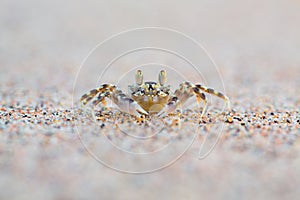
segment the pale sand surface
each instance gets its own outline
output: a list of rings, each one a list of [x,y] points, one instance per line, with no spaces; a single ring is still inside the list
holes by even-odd
[[[296,1],[207,1],[199,2],[195,1],[181,3],[154,1],[148,4],[140,2],[127,1],[106,3],[93,1],[82,2],[72,1],[51,1],[43,3],[38,1],[23,1],[17,2],[1,0],[0,8],[0,199],[191,199],[297,199],[299,195],[300,163],[300,92],[300,61],[299,57],[300,43],[299,15],[300,4]],[[183,113],[178,125],[174,124],[175,117],[166,118],[166,127],[161,130],[161,123],[156,121],[152,127],[142,128],[136,125],[132,127],[121,121],[124,117],[113,118],[119,113],[112,108],[113,115],[103,115],[105,120],[94,122],[86,112],[79,105],[79,97],[94,85],[88,72],[81,77],[80,83],[73,93],[73,85],[80,63],[94,46],[111,35],[124,30],[144,26],[159,26],[173,28],[188,34],[205,45],[219,67],[226,89],[226,94],[231,98],[232,112],[220,112],[220,104],[209,105],[209,110],[201,121],[194,107]],[[118,170],[133,172],[148,172],[166,165],[164,169],[149,174],[135,175],[117,172]],[[156,132],[160,133],[147,140],[137,140],[133,137],[147,137]],[[200,154],[203,158],[198,160],[200,145],[204,144]],[[147,77],[156,76],[158,71],[154,70],[153,74],[149,73]],[[101,161],[117,170],[104,166]],[[219,138],[218,144],[209,150]],[[120,73],[127,70],[119,67]],[[199,130],[199,135],[195,135],[195,130]],[[71,107],[74,96],[74,108]]]

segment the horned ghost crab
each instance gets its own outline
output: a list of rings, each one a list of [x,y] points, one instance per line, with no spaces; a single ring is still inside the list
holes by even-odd
[[[84,106],[93,99],[92,103],[95,107],[100,103],[105,106],[107,97],[122,111],[138,117],[151,115],[164,116],[175,111],[180,106],[186,102],[190,97],[195,96],[198,103],[203,102],[203,107],[201,117],[204,114],[207,106],[207,101],[205,93],[211,94],[224,100],[230,109],[230,102],[228,97],[222,93],[213,89],[200,84],[196,84],[186,81],[180,84],[178,89],[173,92],[171,90],[171,86],[166,84],[167,82],[167,75],[165,70],[160,70],[158,77],[158,82],[148,81],[144,82],[143,74],[141,70],[137,70],[135,77],[135,84],[130,85],[128,86],[129,94],[127,95],[115,85],[111,84],[102,84],[97,88],[90,91],[82,96],[80,100]]]

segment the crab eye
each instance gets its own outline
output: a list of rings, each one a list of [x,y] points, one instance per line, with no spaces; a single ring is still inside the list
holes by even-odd
[[[145,93],[144,89],[139,88],[136,93],[138,95],[144,95]]]

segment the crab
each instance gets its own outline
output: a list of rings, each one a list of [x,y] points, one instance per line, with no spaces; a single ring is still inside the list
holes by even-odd
[[[228,109],[230,109],[230,102],[228,97],[222,93],[213,89],[200,84],[196,84],[186,81],[180,84],[178,89],[173,92],[172,93],[170,85],[166,85],[167,79],[166,70],[159,71],[158,82],[148,81],[144,82],[143,74],[141,70],[137,70],[135,77],[135,84],[129,85],[128,87],[129,91],[129,95],[127,95],[115,85],[111,84],[103,84],[99,87],[90,91],[82,96],[80,100],[83,105],[85,105],[92,100],[92,105],[97,106],[100,102],[106,107],[106,98],[110,99],[122,111],[138,117],[156,114],[159,116],[164,116],[173,112],[179,107],[187,101],[190,97],[195,96],[198,104],[202,101],[204,105],[202,110],[201,117],[205,113],[207,105],[206,93],[213,95],[222,99],[227,103]]]

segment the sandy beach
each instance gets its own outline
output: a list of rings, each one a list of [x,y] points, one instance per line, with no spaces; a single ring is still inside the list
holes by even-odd
[[[101,1],[16,1],[0,0],[0,199],[182,199],[297,199],[299,195],[300,161],[300,63],[299,14],[300,4],[296,1],[218,1],[201,1],[179,2],[167,1],[135,2],[130,0],[105,2]],[[195,98],[191,98],[181,109],[163,119],[151,118],[142,122],[133,117],[121,112],[109,102],[107,107],[92,108],[89,103],[85,108],[80,103],[80,96],[103,83],[117,84],[125,93],[129,84],[133,84],[137,65],[142,68],[146,79],[156,81],[160,68],[167,69],[169,82],[173,92],[182,81],[200,82],[223,92],[230,98],[232,110],[228,110],[223,101],[208,94],[208,109],[203,118]],[[123,31],[143,27],[160,27],[164,30],[145,29],[115,37],[99,46],[103,41]],[[193,44],[192,39],[202,45],[203,49]],[[117,59],[123,52],[136,49]],[[188,35],[192,40],[187,39],[181,33]],[[183,59],[191,59],[190,63]],[[191,64],[197,66],[196,71]]]

